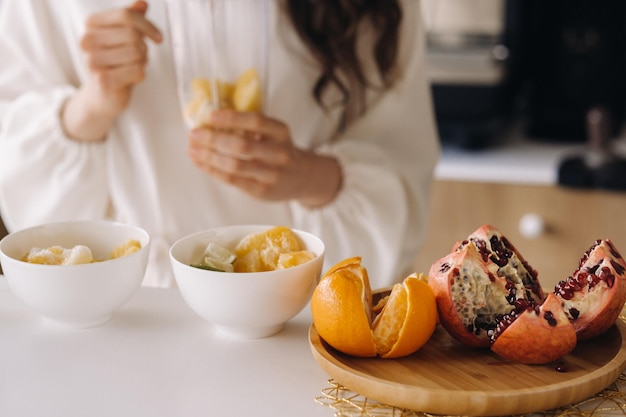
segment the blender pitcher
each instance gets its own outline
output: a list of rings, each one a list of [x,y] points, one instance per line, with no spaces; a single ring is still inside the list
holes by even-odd
[[[205,124],[212,110],[220,108],[229,108],[239,111],[263,111],[267,80],[268,0],[167,0],[166,3],[178,90],[183,116],[188,126],[192,128]]]

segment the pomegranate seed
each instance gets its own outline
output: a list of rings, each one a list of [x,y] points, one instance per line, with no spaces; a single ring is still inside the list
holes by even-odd
[[[568,370],[568,369],[567,365],[563,362],[560,362],[556,364],[555,369],[558,372],[567,372]]]
[[[548,323],[550,326],[554,327],[557,325],[557,321],[554,316],[554,314],[550,311],[548,311],[544,313],[544,318]]]
[[[625,269],[622,265],[616,262],[615,260],[611,259],[610,262],[612,266],[618,275],[624,275]]]

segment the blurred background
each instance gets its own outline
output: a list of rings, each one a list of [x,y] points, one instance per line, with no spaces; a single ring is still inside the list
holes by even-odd
[[[597,239],[611,239],[623,256],[626,251],[626,141],[623,127],[626,95],[626,3],[622,0],[423,0],[423,13],[427,28],[428,59],[437,122],[442,144],[441,158],[436,168],[427,238],[416,259],[416,270],[427,272],[434,260],[448,253],[455,240],[462,240],[484,223],[489,223],[499,228],[538,272],[542,283],[547,290],[574,271],[583,253]]]
[[[582,142],[588,140],[587,117],[589,112],[597,108],[606,113],[609,134],[613,136],[619,133],[624,118],[626,39],[626,2],[619,0],[590,1],[586,0],[423,0],[424,16],[428,29],[428,45],[435,104],[442,141],[470,149],[498,146],[502,132],[523,117],[523,132],[530,138],[543,141]]]

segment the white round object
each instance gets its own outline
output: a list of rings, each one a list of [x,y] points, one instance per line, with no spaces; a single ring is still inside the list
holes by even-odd
[[[545,229],[545,223],[542,217],[535,213],[527,213],[521,217],[518,226],[520,234],[524,237],[528,239],[535,239],[539,237],[544,233]]]

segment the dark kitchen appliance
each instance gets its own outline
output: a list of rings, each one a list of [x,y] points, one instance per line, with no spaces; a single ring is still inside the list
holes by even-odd
[[[587,116],[591,108],[603,108],[608,118],[609,137],[615,135],[622,125],[626,90],[626,0],[523,0],[523,8],[519,9],[522,21],[521,34],[523,41],[522,70],[526,75],[526,110],[524,116],[527,123],[526,134],[542,140],[566,142],[583,142],[587,140]]]
[[[577,155],[569,156],[563,159],[558,168],[558,183],[563,186],[578,188],[591,188],[618,191],[626,191],[626,159],[614,151],[610,145],[610,131],[611,121],[607,109],[603,107],[593,107],[588,111],[586,119],[587,137],[587,147]]]
[[[434,106],[441,142],[467,149],[480,149],[493,145],[507,127],[512,113],[519,84],[518,66],[522,15],[519,10],[522,1],[516,0],[423,0],[424,16],[427,28],[427,47]]]

